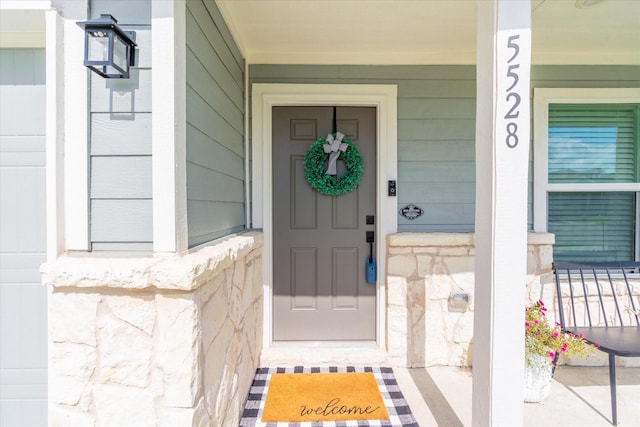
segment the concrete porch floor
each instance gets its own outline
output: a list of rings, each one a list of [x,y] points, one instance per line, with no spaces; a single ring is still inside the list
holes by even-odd
[[[559,366],[555,372],[550,395],[543,403],[526,403],[524,410],[524,427],[582,427],[611,426],[610,392],[607,367],[581,367]],[[421,427],[439,426],[444,427],[471,426],[472,386],[472,374],[470,369],[450,367],[432,367],[428,368],[404,369],[393,368],[401,389]],[[640,427],[640,368],[617,367],[618,425]]]

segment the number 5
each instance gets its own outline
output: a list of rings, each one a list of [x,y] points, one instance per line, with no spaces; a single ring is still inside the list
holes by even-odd
[[[513,72],[514,69],[519,68],[520,64],[513,64],[515,65],[510,65],[508,68],[507,77],[512,77],[514,80],[512,84],[506,91],[507,92],[511,91],[517,84],[519,80],[519,77],[517,73]]]
[[[509,63],[517,57],[519,53],[519,45],[513,41],[519,39],[520,35],[518,34],[509,37],[507,47],[509,48],[513,48],[515,51],[513,55],[507,62],[508,63]]]

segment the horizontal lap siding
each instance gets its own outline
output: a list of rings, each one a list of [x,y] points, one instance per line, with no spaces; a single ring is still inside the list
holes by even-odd
[[[402,231],[470,231],[474,229],[475,201],[475,66],[363,66],[251,65],[250,70],[250,83],[370,84],[398,84],[398,203],[400,207],[412,203],[424,209],[423,217],[410,221],[398,215],[398,228]],[[532,71],[532,87],[639,87],[640,67],[626,66],[535,66]],[[531,154],[528,171],[529,181],[528,228],[532,228],[533,210],[532,201],[533,159]]]
[[[186,53],[187,73],[187,202],[189,241],[191,247],[245,228],[244,170],[244,62],[214,2],[187,1],[187,49]]]
[[[462,66],[291,66],[253,65],[249,68],[251,83],[325,83],[348,84],[398,84],[398,201],[399,207],[412,203],[424,209],[424,216],[410,221],[398,215],[399,230],[471,230],[474,222],[475,165],[475,67]]]
[[[107,250],[150,251],[153,246],[152,224],[151,123],[152,117],[151,98],[151,0],[136,0],[124,2],[115,0],[91,0],[91,17],[95,18],[104,13],[112,14],[123,29],[135,31],[137,47],[136,67],[131,69],[129,79],[105,79],[91,72],[90,104],[91,108],[90,121],[91,142],[90,147],[90,232],[91,248],[96,251]]]

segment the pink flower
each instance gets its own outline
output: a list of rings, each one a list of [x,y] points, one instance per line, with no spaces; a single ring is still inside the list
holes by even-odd
[[[558,322],[555,322],[555,324],[558,328],[559,327],[562,325]]]
[[[594,342],[594,346],[597,348],[601,345],[597,342]]]
[[[553,351],[549,351],[548,354],[549,357],[553,359],[555,357],[555,353]]]
[[[560,352],[566,352],[567,348],[567,343],[563,343],[560,349]]]
[[[542,300],[538,300],[538,302],[540,306],[544,306],[544,304]]]
[[[554,331],[552,335],[553,338],[558,338],[559,334],[557,331]]]
[[[540,323],[538,319],[535,319],[534,322],[536,325]]]
[[[529,322],[525,322],[525,326],[526,328],[530,327],[530,323]]]

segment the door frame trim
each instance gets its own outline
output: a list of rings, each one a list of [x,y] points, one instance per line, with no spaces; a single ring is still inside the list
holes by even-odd
[[[378,244],[376,249],[378,278],[376,286],[377,302],[376,325],[376,340],[379,348],[385,347],[386,337],[386,297],[384,285],[386,281],[386,235],[397,232],[397,197],[389,197],[386,190],[388,180],[397,180],[397,85],[305,84],[273,84],[253,83],[252,88],[252,138],[251,151],[252,171],[251,200],[252,214],[250,227],[263,230],[264,235],[263,258],[263,291],[264,304],[263,327],[263,348],[270,348],[272,343],[273,224],[272,217],[272,106],[368,106],[376,108],[376,231]]]

